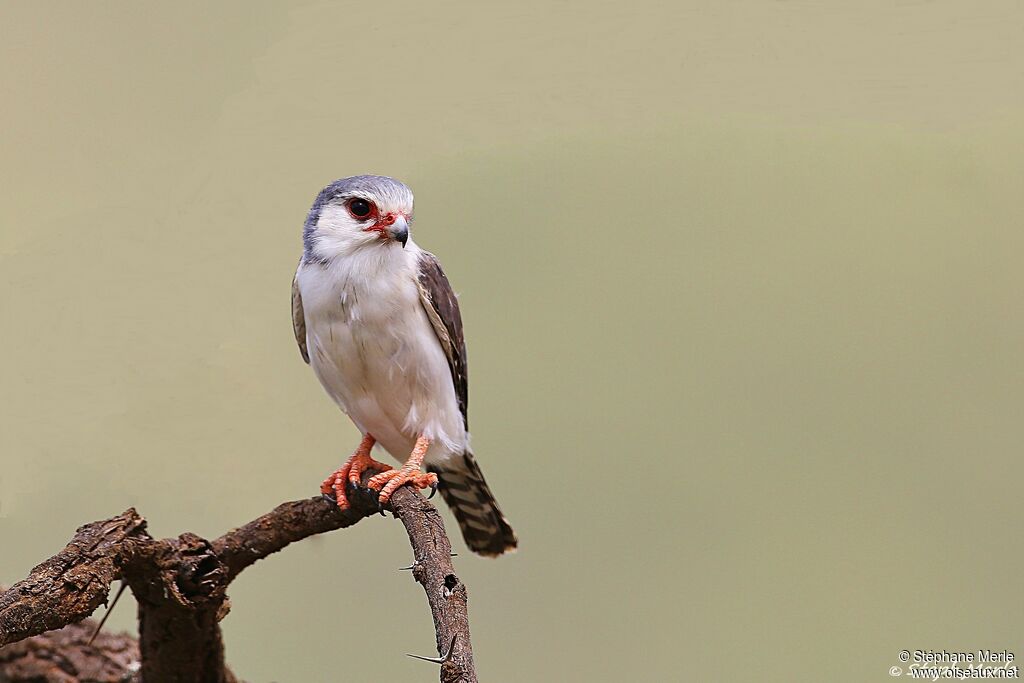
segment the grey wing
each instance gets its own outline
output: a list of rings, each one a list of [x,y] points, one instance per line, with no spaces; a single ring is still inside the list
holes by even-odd
[[[462,321],[457,299],[448,280],[435,256],[425,251],[421,254],[419,261],[418,282],[421,301],[424,308],[447,358],[459,406],[466,427],[468,430],[468,365]]]
[[[308,353],[306,337],[306,329],[301,294],[298,285],[296,272],[292,285],[291,302],[293,329],[296,341],[303,359],[308,365],[310,361]]]

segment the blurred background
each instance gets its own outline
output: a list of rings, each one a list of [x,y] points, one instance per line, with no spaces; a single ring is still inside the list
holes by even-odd
[[[491,562],[461,551],[455,566],[468,586],[478,670],[485,681],[885,680],[901,649],[1016,648],[1024,625],[1020,541],[1024,380],[1022,183],[1024,179],[1024,9],[1015,2],[707,3],[619,2],[403,3],[4,3],[0,30],[2,135],[0,225],[0,582],[12,583],[64,545],[78,525],[138,506],[156,536],[192,531],[211,538],[288,500],[313,495],[359,440],[299,357],[290,327],[289,294],[305,213],[320,187],[358,172],[396,175],[417,192],[415,239],[439,255],[461,298],[471,361],[471,422],[477,456],[522,541],[520,553]],[[231,586],[233,608],[224,625],[231,667],[251,683],[335,680],[336,660],[352,680],[436,681],[436,669],[402,653],[433,653],[433,632],[421,590],[399,568],[411,559],[400,523],[379,518],[297,545],[252,567]],[[135,628],[130,599],[111,617],[114,628]]]

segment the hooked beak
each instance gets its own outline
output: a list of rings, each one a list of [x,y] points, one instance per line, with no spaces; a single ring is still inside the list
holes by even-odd
[[[363,230],[376,232],[383,238],[390,238],[400,243],[404,249],[409,238],[409,227],[408,218],[403,214],[387,213],[379,218],[374,224]]]
[[[405,216],[398,215],[392,224],[388,226],[387,231],[388,236],[397,241],[405,248],[409,236],[409,227],[408,222]]]

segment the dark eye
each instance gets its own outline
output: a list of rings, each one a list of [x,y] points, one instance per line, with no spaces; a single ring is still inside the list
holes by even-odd
[[[352,215],[357,218],[365,218],[369,216],[373,209],[373,204],[366,200],[357,198],[350,201],[348,205],[349,210]]]

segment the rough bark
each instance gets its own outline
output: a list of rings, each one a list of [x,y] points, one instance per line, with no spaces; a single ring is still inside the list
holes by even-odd
[[[230,608],[226,587],[244,569],[263,558],[309,536],[345,527],[379,511],[375,494],[362,489],[351,494],[352,507],[344,512],[322,497],[289,502],[211,542],[188,532],[174,539],[155,540],[147,533],[145,520],[132,508],[110,519],[82,526],[63,551],[34,568],[28,577],[0,595],[0,647],[0,681],[108,681],[234,683],[236,679],[225,665],[220,623]],[[418,493],[404,486],[394,494],[388,507],[404,524],[414,551],[413,576],[424,588],[435,624],[442,683],[476,683],[468,624],[466,590],[452,570],[451,549],[438,510]],[[139,640],[102,634],[93,646],[86,645],[81,621],[107,600],[112,581],[125,580],[138,600]],[[92,660],[109,662],[107,669],[90,669]],[[99,671],[108,678],[97,678],[92,671]]]
[[[90,619],[20,641],[0,649],[0,683],[85,683],[139,683],[141,663],[137,640],[124,634],[100,633],[92,644],[87,644],[98,623]]]
[[[233,680],[224,665],[224,650],[219,621],[228,612],[226,571],[207,541],[193,534],[183,534],[177,538],[147,544],[137,549],[123,569],[124,577],[137,600],[142,673],[144,681],[166,681],[170,683],[228,683]]]
[[[413,576],[425,591],[434,621],[437,648],[441,662],[441,682],[446,683],[477,683],[471,644],[467,609],[468,597],[467,589],[454,572],[451,545],[445,531],[442,518],[437,509],[426,500],[405,488],[402,496],[392,504],[395,513],[404,525],[414,552]]]
[[[0,646],[76,622],[88,616],[101,604],[105,604],[111,582],[120,578],[120,565],[130,548],[129,539],[150,539],[145,530],[145,521],[132,508],[117,517],[81,526],[65,549],[34,568],[28,577],[0,595]]]

